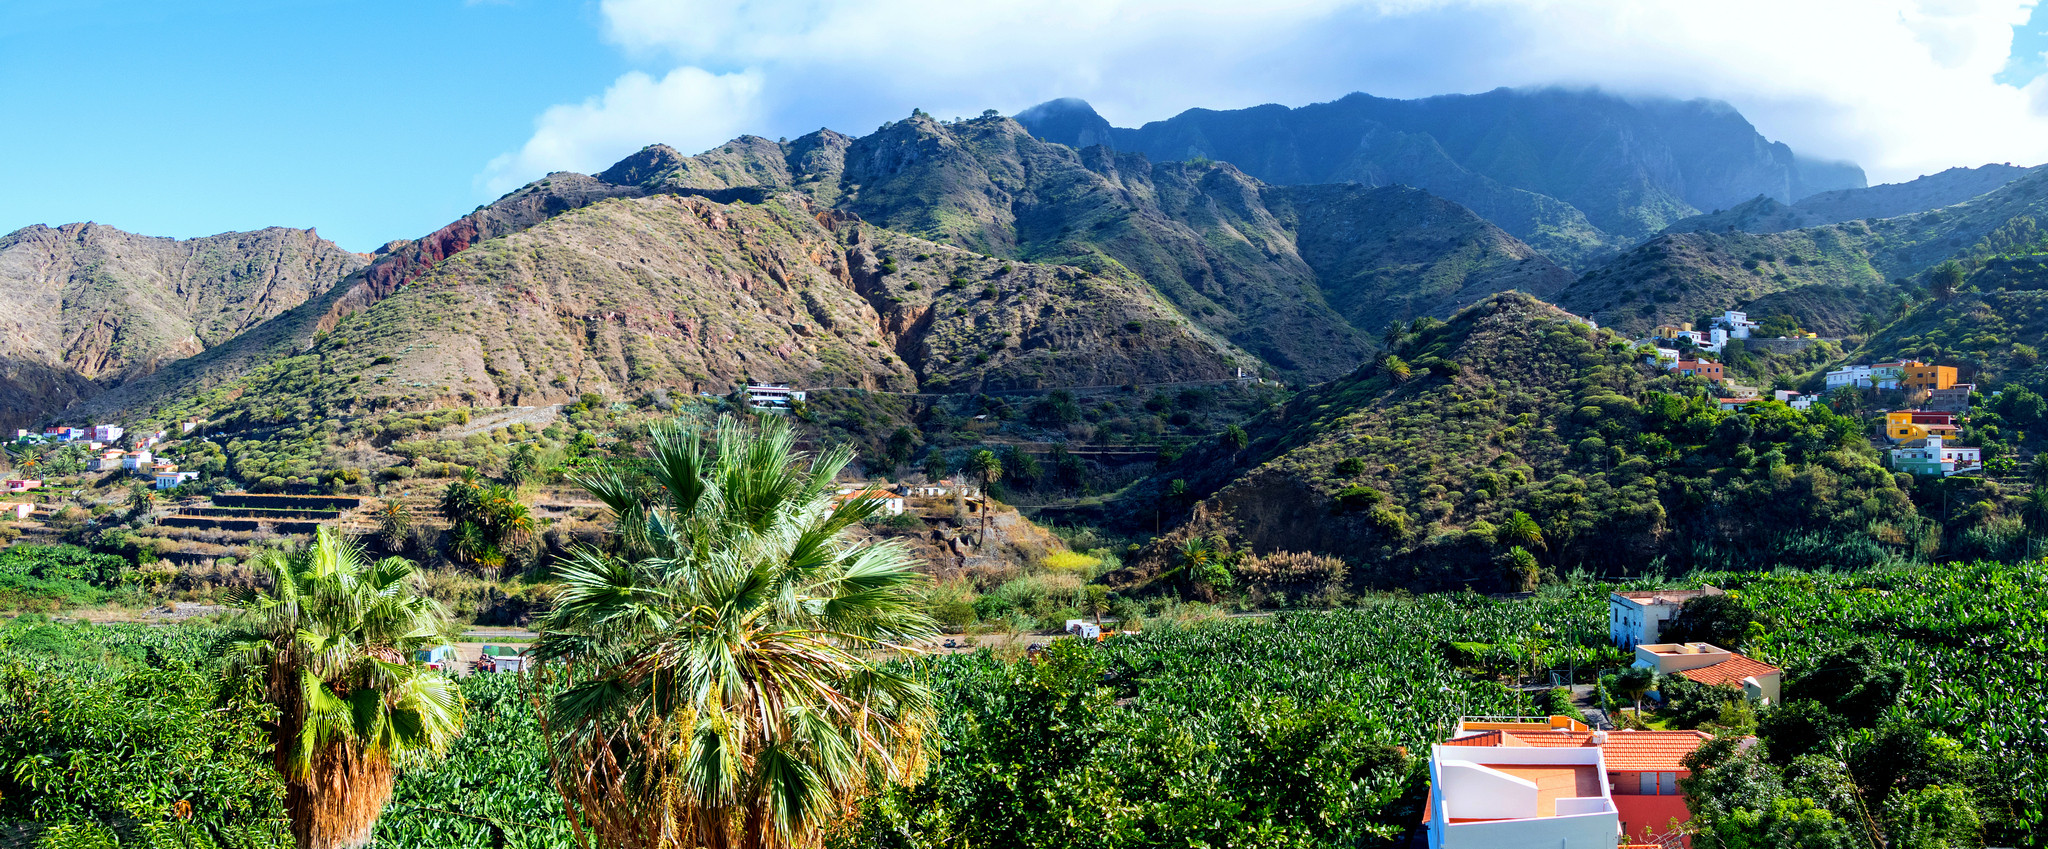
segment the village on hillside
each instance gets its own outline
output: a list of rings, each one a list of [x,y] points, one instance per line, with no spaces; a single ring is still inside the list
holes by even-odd
[[[1826,372],[1824,395],[1849,388],[1898,391],[1907,403],[1903,408],[1872,412],[1869,423],[1893,470],[1920,476],[1944,477],[1984,471],[1983,448],[1961,445],[1962,420],[1969,412],[1977,386],[1959,381],[1958,368],[1902,359],[1898,361],[1847,365]],[[1767,399],[1758,388],[1739,384],[1729,377],[1723,364],[1706,356],[1722,352],[1731,341],[1750,340],[1759,326],[1743,312],[1730,310],[1717,317],[1706,331],[1696,330],[1690,324],[1658,326],[1651,336],[1635,341],[1654,350],[1646,359],[1677,375],[1700,378],[1722,390],[1717,403],[1724,411],[1771,399],[1796,409],[1809,409],[1822,395],[1774,389]],[[1816,339],[1811,333],[1797,338]]]

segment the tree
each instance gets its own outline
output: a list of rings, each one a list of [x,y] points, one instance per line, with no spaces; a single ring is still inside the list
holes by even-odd
[[[1937,300],[1947,300],[1962,289],[1965,278],[1964,268],[1955,260],[1948,260],[1935,267],[1929,274],[1930,292]]]
[[[402,502],[392,500],[387,502],[378,510],[379,536],[386,550],[396,552],[401,551],[409,538],[414,524],[414,518],[410,509]]]
[[[1975,849],[1984,845],[1982,821],[1971,795],[1963,788],[1933,785],[1896,795],[1886,807],[1886,822],[1890,847],[1897,849]]]
[[[1665,628],[1661,639],[1672,643],[1703,642],[1738,651],[1748,639],[1752,629],[1763,626],[1761,618],[1736,596],[1729,594],[1701,596],[1688,600]]]
[[[1858,642],[1815,659],[1806,670],[1790,677],[1784,688],[1784,700],[1811,699],[1823,705],[1833,714],[1858,727],[1871,727],[1888,708],[1897,703],[1905,684],[1905,671],[1902,666],[1883,657],[1867,643]]]
[[[510,486],[516,488],[521,486],[533,479],[539,470],[539,459],[537,451],[531,443],[523,443],[514,447],[507,461],[504,476],[505,483]]]
[[[1526,549],[1516,545],[1500,557],[1504,577],[1513,592],[1533,592],[1539,583],[1540,573],[1537,558]]]
[[[1224,445],[1234,452],[1243,450],[1247,446],[1249,441],[1247,432],[1238,424],[1230,424],[1224,429],[1221,440]]]
[[[1514,547],[1521,547],[1527,549],[1540,548],[1544,546],[1543,533],[1535,520],[1526,513],[1518,510],[1511,513],[1497,529],[1496,538],[1499,544]]]
[[[1650,690],[1654,688],[1656,675],[1655,670],[1647,667],[1631,667],[1616,675],[1616,689],[1623,697],[1631,700],[1634,704],[1636,716],[1640,717],[1641,711],[1640,703],[1643,696]]]
[[[1003,475],[1004,466],[996,454],[988,450],[979,450],[969,458],[966,469],[980,481],[982,488],[982,529],[981,538],[985,544],[990,517],[990,486]]]
[[[1109,591],[1107,587],[1099,584],[1090,584],[1083,587],[1082,606],[1083,612],[1092,617],[1097,625],[1101,625],[1101,617],[1109,608]]]
[[[285,807],[298,848],[362,847],[392,790],[396,770],[413,766],[445,751],[463,725],[464,703],[453,681],[412,661],[416,650],[447,642],[453,625],[440,605],[423,594],[424,584],[413,562],[396,557],[370,562],[359,549],[323,525],[309,545],[294,551],[270,549],[252,561],[275,582],[272,590],[235,593],[229,603],[240,611],[224,649],[232,671],[257,674],[278,714],[272,733],[275,768],[286,781]]]
[[[1383,371],[1396,383],[1404,382],[1412,376],[1412,367],[1401,358],[1390,353],[1386,353],[1381,358],[1379,363]]]
[[[722,416],[711,448],[700,433],[673,423],[652,429],[651,485],[609,467],[586,473],[576,481],[609,507],[628,546],[622,554],[580,546],[560,562],[557,608],[544,620],[534,656],[573,662],[563,688],[540,705],[557,787],[586,844],[636,849],[776,849],[817,846],[822,830],[880,781],[902,781],[920,773],[934,719],[930,690],[906,671],[885,665],[937,631],[920,601],[924,580],[911,553],[898,541],[857,540],[851,531],[881,508],[878,501],[853,500],[834,507],[830,483],[854,456],[843,446],[812,459],[797,451],[790,427],[776,418],[753,427]]]

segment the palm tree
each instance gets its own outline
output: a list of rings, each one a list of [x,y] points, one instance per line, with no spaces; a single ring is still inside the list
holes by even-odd
[[[419,593],[423,585],[414,563],[397,557],[370,562],[359,549],[323,526],[312,543],[296,551],[268,550],[254,561],[274,578],[274,590],[237,593],[230,602],[239,609],[235,635],[224,649],[232,670],[258,674],[279,714],[273,728],[274,766],[286,781],[286,811],[299,849],[362,846],[369,841],[376,818],[391,794],[395,772],[444,752],[462,726],[465,703],[451,680],[412,661],[416,650],[444,642],[452,626],[441,605]]]
[[[967,470],[975,474],[982,484],[981,498],[982,502],[982,544],[986,543],[988,526],[990,519],[990,489],[995,481],[1003,477],[1004,465],[992,451],[982,450],[972,455],[967,464]]]
[[[670,424],[653,429],[648,485],[619,469],[599,469],[576,480],[617,516],[616,552],[581,546],[560,562],[557,606],[544,621],[533,655],[568,662],[564,687],[540,706],[557,785],[583,842],[616,849],[775,849],[818,846],[823,828],[878,783],[905,780],[920,774],[933,721],[932,694],[922,682],[880,664],[937,633],[920,600],[925,579],[899,541],[854,541],[849,532],[881,507],[869,499],[833,505],[830,483],[854,455],[843,446],[812,459],[796,450],[789,426],[777,418],[746,426],[722,416],[710,447],[701,433]]]
[[[1635,716],[1640,720],[1641,712],[1641,700],[1648,691],[1655,689],[1656,677],[1656,670],[1646,667],[1630,667],[1619,674],[1616,679],[1616,689],[1619,694],[1633,701]]]

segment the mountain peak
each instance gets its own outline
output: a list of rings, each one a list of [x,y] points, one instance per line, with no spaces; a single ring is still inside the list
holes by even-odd
[[[617,185],[637,186],[642,185],[676,168],[687,159],[684,155],[667,145],[657,143],[649,145],[619,161],[596,176],[602,181]]]
[[[1113,127],[1097,113],[1087,101],[1077,98],[1067,97],[1044,102],[1019,112],[1013,119],[1036,137],[1077,148],[1083,148],[1099,144],[1114,148]]]

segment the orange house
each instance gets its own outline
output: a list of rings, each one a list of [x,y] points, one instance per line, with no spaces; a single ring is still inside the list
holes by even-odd
[[[1567,717],[1555,716],[1497,721],[1469,718],[1462,722],[1457,736],[1442,745],[1449,746],[1500,747],[1596,747],[1602,750],[1606,779],[1624,835],[1632,842],[1655,843],[1677,823],[1689,821],[1690,812],[1676,782],[1690,774],[1683,764],[1684,758],[1712,737],[1705,732],[1693,730],[1673,731],[1599,731]]]
[[[1668,370],[1676,372],[1684,376],[1697,376],[1712,382],[1721,382],[1724,378],[1724,370],[1721,364],[1709,361],[1681,359],[1666,367]]]
[[[1957,383],[1957,368],[1949,366],[1938,366],[1915,362],[1909,362],[1905,364],[1900,385],[1907,390],[1941,390],[1950,388]]]

